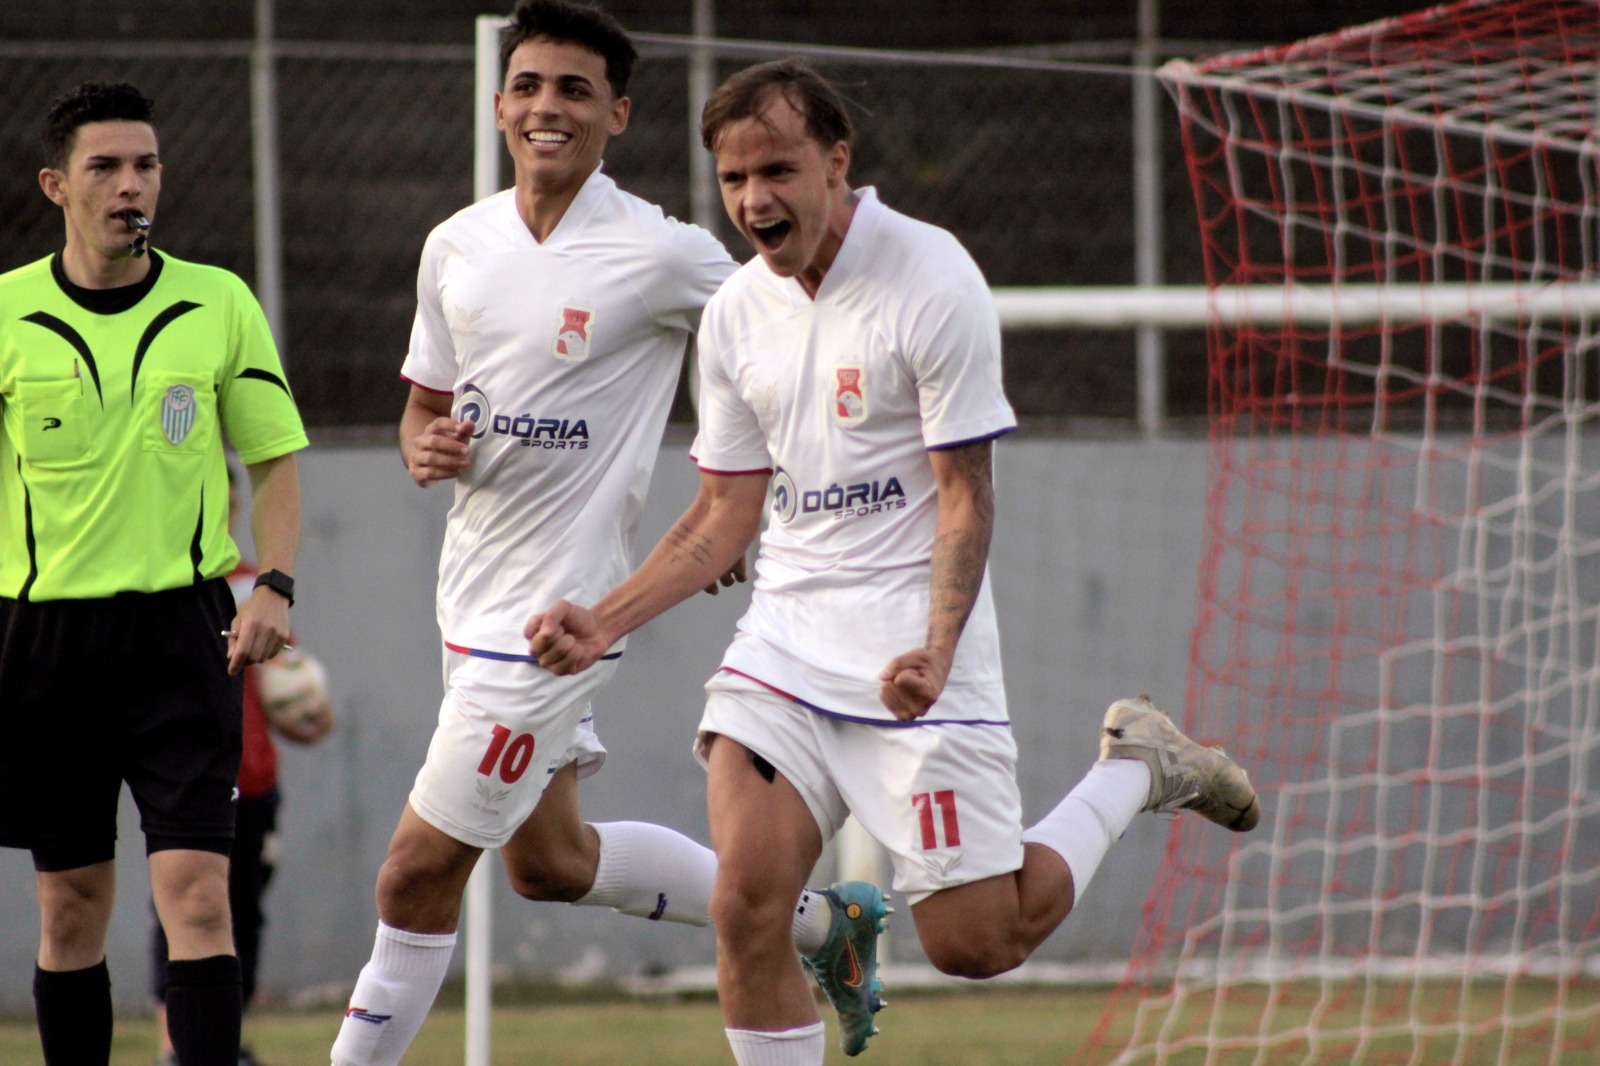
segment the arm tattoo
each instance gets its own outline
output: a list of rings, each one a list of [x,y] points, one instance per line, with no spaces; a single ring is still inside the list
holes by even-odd
[[[954,649],[975,601],[983,578],[988,538],[969,530],[957,529],[941,534],[934,544],[927,644]]]
[[[964,487],[969,508],[964,523],[941,530],[935,541],[932,554],[928,638],[928,645],[948,647],[953,651],[977,597],[983,579],[994,519],[994,499],[990,444],[984,443],[954,448],[943,453],[958,484]]]
[[[682,525],[676,525],[664,536],[664,542],[671,547],[673,560],[688,559],[698,566],[705,566],[711,562],[712,554],[712,540]]]
[[[987,533],[993,526],[995,501],[991,461],[992,449],[988,441],[979,444],[962,446],[948,450],[945,454],[953,461],[953,468],[961,481],[970,487],[973,506]]]

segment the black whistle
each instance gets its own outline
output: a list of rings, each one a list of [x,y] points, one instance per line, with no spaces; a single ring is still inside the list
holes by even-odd
[[[132,257],[137,258],[145,255],[148,247],[148,233],[151,223],[143,213],[132,209],[120,212],[120,216],[131,229],[136,231],[135,235],[128,247],[128,254]]]

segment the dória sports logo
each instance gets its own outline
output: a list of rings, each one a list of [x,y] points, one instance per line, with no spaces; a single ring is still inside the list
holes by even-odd
[[[897,477],[842,485],[835,483],[821,489],[800,490],[788,471],[778,466],[771,481],[772,509],[777,520],[787,523],[799,515],[831,513],[834,519],[852,518],[901,509],[907,506],[906,494]]]
[[[525,413],[514,416],[494,413],[490,400],[482,388],[471,382],[460,387],[452,408],[452,416],[456,421],[475,423],[472,439],[479,440],[490,434],[515,439],[519,446],[552,450],[585,450],[589,447],[590,435],[587,420],[583,418],[544,418]]]

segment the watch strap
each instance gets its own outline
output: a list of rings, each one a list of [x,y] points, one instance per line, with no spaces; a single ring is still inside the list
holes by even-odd
[[[295,601],[295,582],[292,576],[275,569],[271,569],[258,574],[253,585],[258,588],[264,586],[281,595],[287,600],[291,607]]]

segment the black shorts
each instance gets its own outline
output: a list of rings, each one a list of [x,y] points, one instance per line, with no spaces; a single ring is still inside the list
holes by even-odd
[[[119,792],[125,781],[139,809],[148,852],[183,847],[227,854],[234,831],[234,793],[241,753],[242,678],[227,675],[225,631],[237,611],[227,582],[215,579],[194,586],[150,594],[121,594],[107,599],[24,602],[0,598],[0,846],[31,849],[38,870],[68,870],[114,857]]]

